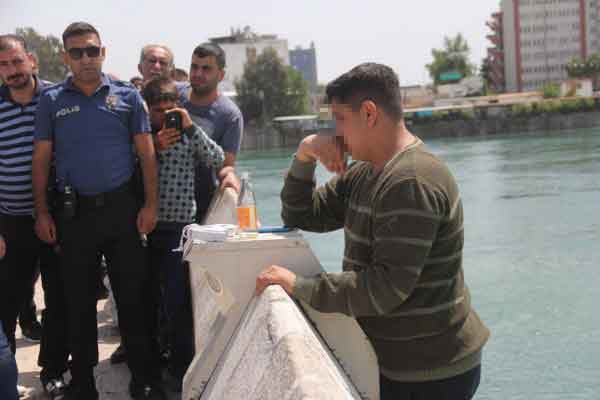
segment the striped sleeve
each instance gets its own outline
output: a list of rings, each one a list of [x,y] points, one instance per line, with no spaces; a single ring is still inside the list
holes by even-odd
[[[437,198],[435,191],[429,189],[415,179],[409,179],[397,183],[384,190],[376,201],[372,218],[373,233],[372,252],[372,264],[358,270],[339,273],[326,273],[313,277],[298,277],[293,292],[294,296],[303,300],[319,311],[328,312],[338,312],[357,317],[374,316],[388,314],[401,305],[411,294],[418,280],[435,239],[443,211]]]
[[[314,232],[326,232],[340,229],[344,223],[344,177],[337,176],[321,187],[316,188],[316,182],[314,178],[316,163],[305,162],[298,160],[294,157],[291,168],[288,173],[281,193],[282,205],[282,219],[287,226]]]

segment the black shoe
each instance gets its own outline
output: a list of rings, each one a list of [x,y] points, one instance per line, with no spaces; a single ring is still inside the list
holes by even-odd
[[[50,399],[55,400],[62,399],[65,393],[67,386],[62,376],[52,379],[41,379],[42,385],[44,391]]]
[[[127,353],[125,348],[123,344],[121,343],[113,353],[111,354],[110,359],[110,363],[113,364],[118,364],[127,361]]]
[[[94,386],[88,386],[84,387],[71,384],[66,388],[63,396],[60,400],[99,400],[99,394]]]
[[[135,400],[166,400],[166,396],[162,389],[155,385],[147,384],[143,384],[139,385],[131,381],[129,385],[129,390],[131,397]]]
[[[42,334],[42,327],[40,323],[36,320],[35,320],[30,323],[20,325],[23,337],[27,341],[36,343],[40,342]]]

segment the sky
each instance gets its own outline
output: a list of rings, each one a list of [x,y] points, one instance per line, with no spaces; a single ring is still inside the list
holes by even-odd
[[[489,45],[485,35],[491,33],[485,24],[492,12],[499,10],[499,0],[428,0],[412,1],[390,0],[302,0],[298,1],[274,0],[234,1],[230,0],[210,1],[154,0],[140,1],[122,0],[80,1],[56,0],[0,0],[0,32],[13,33],[16,27],[31,27],[42,34],[60,36],[68,24],[77,20],[89,22],[98,29],[108,52],[103,71],[114,73],[124,80],[136,75],[140,49],[143,45],[151,43],[167,44],[174,52],[176,65],[187,70],[193,48],[212,37],[229,35],[231,28],[250,26],[257,34],[275,34],[288,40],[289,49],[299,46],[307,47],[314,41],[317,53],[318,81],[326,83],[358,64],[367,61],[388,64],[398,73],[402,85],[421,84],[431,81],[424,66],[431,61],[431,48],[442,48],[444,35],[463,34],[471,48],[471,61],[479,65]]]

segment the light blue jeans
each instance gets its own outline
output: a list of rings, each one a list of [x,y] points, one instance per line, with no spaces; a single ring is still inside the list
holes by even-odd
[[[17,385],[17,378],[18,374],[17,367],[14,355],[11,350],[4,332],[1,321],[0,322],[0,399],[5,400],[18,400]]]

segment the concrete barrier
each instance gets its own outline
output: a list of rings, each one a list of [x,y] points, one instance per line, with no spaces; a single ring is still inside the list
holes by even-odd
[[[270,288],[258,301],[254,295],[255,278],[261,270],[271,264],[285,265],[298,274],[308,276],[323,272],[322,267],[299,232],[280,234],[257,234],[232,238],[224,242],[188,241],[184,247],[184,257],[190,264],[196,355],[184,378],[182,400],[215,399],[359,398],[375,400],[379,398],[379,374],[376,356],[369,341],[355,319],[339,314],[322,314],[305,305],[299,306],[277,288]]]
[[[361,399],[354,386],[329,351],[318,338],[310,324],[297,306],[279,286],[271,286],[259,297],[252,300],[218,368],[202,396],[202,400],[233,399],[288,400],[299,399]]]

